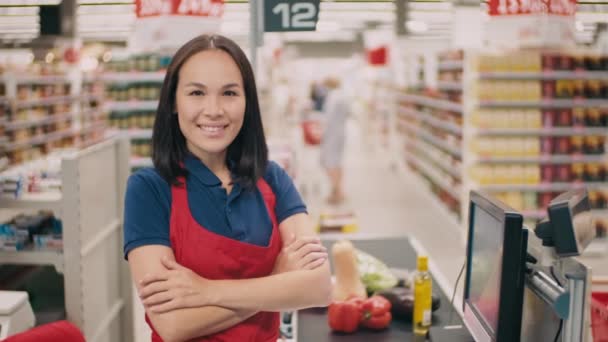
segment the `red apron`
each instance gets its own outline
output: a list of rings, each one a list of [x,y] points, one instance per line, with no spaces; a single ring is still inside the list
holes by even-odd
[[[267,247],[259,246],[229,238],[209,231],[196,222],[191,214],[188,199],[186,186],[180,187],[172,186],[172,202],[170,222],[170,237],[173,251],[177,262],[207,279],[244,279],[269,276],[274,268],[275,261],[282,248],[282,242],[275,214],[276,198],[271,187],[261,178],[256,184],[263,197],[273,226],[270,241]],[[261,312],[247,320],[231,328],[216,334],[193,340],[194,341],[232,342],[277,342],[280,322],[279,313],[273,312]],[[146,315],[146,320],[152,329],[152,342],[161,342],[162,338],[155,332]],[[181,184],[186,184],[185,179],[180,179]]]

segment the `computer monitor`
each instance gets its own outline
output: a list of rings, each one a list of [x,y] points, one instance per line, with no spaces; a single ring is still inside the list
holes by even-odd
[[[527,247],[527,230],[523,228],[523,218],[521,214],[489,196],[472,190],[470,196],[467,254],[464,300],[464,321],[476,342],[516,342],[520,340],[525,266]]]
[[[596,235],[594,220],[592,216],[587,190],[583,188],[569,191],[562,194],[551,201],[547,210],[548,214],[548,218],[540,222],[535,230],[535,234],[543,241],[543,245],[549,247],[554,247],[556,254],[560,257],[568,257],[580,255],[589,245]]]

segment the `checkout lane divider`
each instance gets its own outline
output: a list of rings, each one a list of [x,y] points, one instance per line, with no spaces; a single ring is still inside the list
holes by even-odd
[[[451,284],[441,271],[430,254],[428,252],[424,246],[414,237],[409,236],[408,238],[412,246],[418,255],[425,255],[429,256],[429,269],[435,281],[446,295],[447,299],[451,299],[453,292],[457,285],[458,284]],[[462,303],[463,298],[461,294],[456,293],[454,304],[448,303],[452,307],[451,309],[456,311],[462,319],[463,313],[462,308],[456,303]],[[449,327],[452,322],[447,322]],[[461,281],[465,281],[462,278]]]

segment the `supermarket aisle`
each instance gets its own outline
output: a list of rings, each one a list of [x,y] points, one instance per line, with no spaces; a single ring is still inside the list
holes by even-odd
[[[445,214],[420,182],[410,174],[391,168],[378,152],[367,143],[368,139],[363,137],[356,122],[350,121],[349,126],[345,165],[345,188],[350,199],[347,207],[352,208],[358,217],[359,231],[354,235],[372,238],[380,236],[409,236],[415,238],[431,257],[432,261],[439,269],[445,286],[451,290],[463,263],[465,249],[460,229],[455,222]],[[320,197],[306,198],[312,215],[316,216],[323,205]],[[312,158],[309,163],[318,162]]]

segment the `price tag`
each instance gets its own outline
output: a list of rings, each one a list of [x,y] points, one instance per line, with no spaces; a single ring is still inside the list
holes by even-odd
[[[265,32],[307,31],[315,31],[319,16],[320,0],[298,0],[294,1],[284,0],[264,0],[264,28]]]

